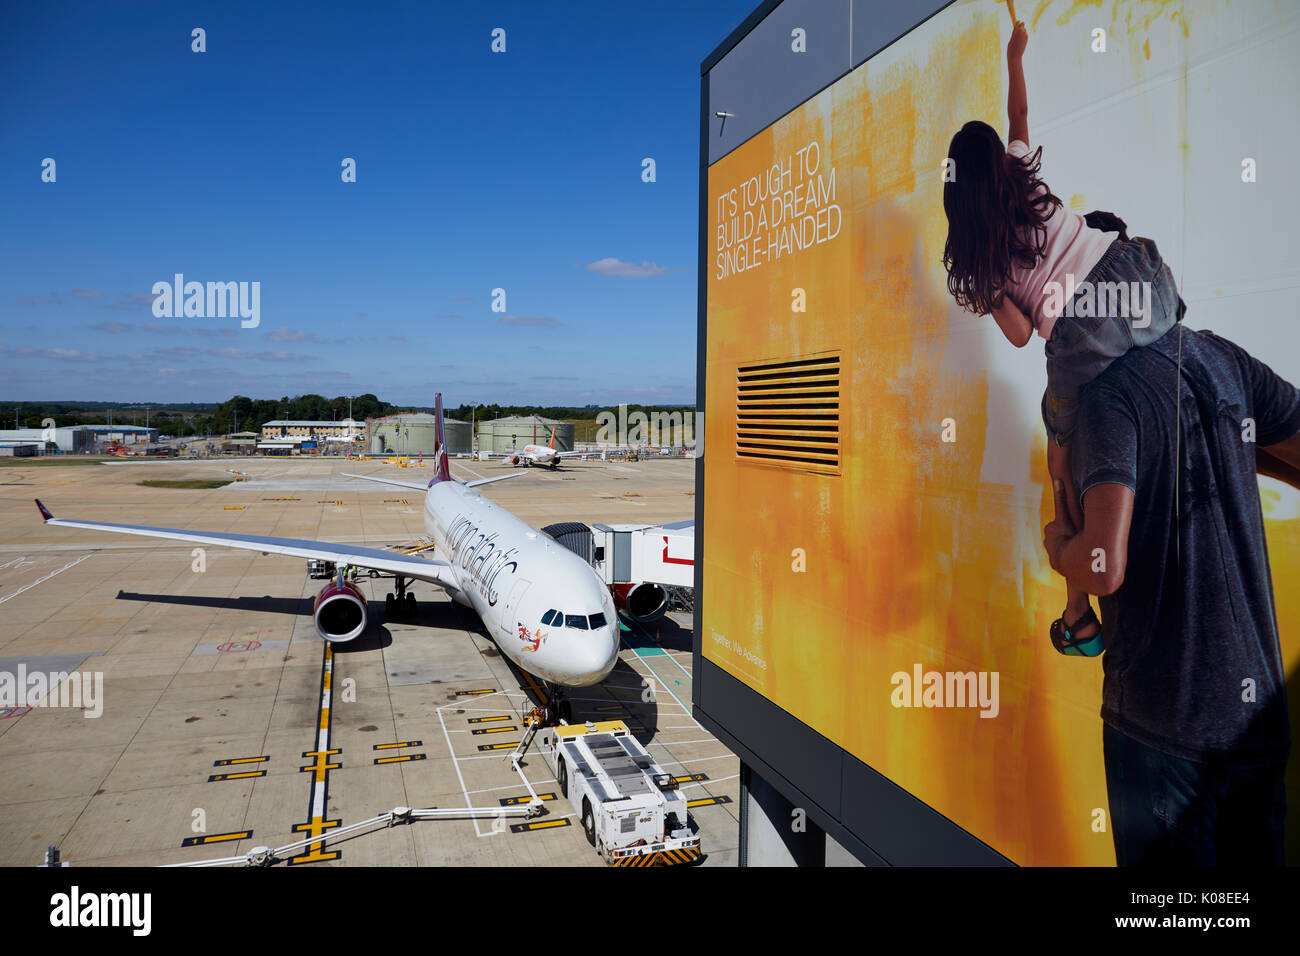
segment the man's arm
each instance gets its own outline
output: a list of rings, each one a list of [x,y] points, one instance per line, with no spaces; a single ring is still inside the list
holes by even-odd
[[[1128,542],[1135,493],[1127,486],[1113,483],[1100,483],[1087,490],[1083,503],[1084,528],[1076,530],[1070,520],[1061,481],[1054,483],[1057,518],[1044,528],[1044,546],[1053,569],[1065,577],[1069,585],[1095,595],[1109,595],[1123,584],[1126,567]]]
[[[1257,472],[1278,479],[1300,489],[1300,432],[1284,442],[1256,449],[1256,458]]]

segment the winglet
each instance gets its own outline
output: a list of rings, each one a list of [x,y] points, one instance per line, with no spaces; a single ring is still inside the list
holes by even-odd
[[[38,498],[34,500],[42,516],[43,521],[48,521],[54,517]]]

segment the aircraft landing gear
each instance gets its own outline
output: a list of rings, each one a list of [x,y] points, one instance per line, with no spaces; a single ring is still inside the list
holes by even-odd
[[[572,723],[572,706],[570,701],[566,698],[562,689],[548,684],[546,688],[548,698],[546,708],[548,722],[552,725],[557,725],[561,722]]]
[[[561,722],[572,723],[572,706],[560,690],[548,684],[545,687],[546,702],[536,707],[525,717],[525,721],[530,723],[536,721],[543,726],[558,726]]]
[[[403,616],[412,617],[418,615],[418,603],[413,593],[408,591],[406,579],[398,575],[395,579],[396,594],[389,592],[385,599],[385,612],[387,617],[394,618]]]

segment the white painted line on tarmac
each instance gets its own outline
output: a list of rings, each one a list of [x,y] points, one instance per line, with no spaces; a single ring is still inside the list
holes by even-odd
[[[444,705],[437,708],[439,718],[450,754],[465,798],[465,806],[472,806],[468,793],[459,765],[459,761],[452,746],[451,739],[446,727],[442,712],[443,707],[452,705]],[[480,838],[484,835],[480,832],[476,815],[472,819],[476,836]]]
[[[31,589],[70,568],[93,556],[93,551],[64,566],[48,574],[0,599],[1,604]]]
[[[664,680],[653,668],[647,659],[643,657],[633,648],[626,641],[620,633],[620,642],[630,650],[646,666],[654,680],[666,690],[689,717],[691,712],[681,701]],[[703,732],[708,732],[692,717],[693,723]]]

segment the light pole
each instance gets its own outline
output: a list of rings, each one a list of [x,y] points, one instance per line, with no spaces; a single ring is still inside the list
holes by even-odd
[[[475,426],[475,417],[477,407],[481,407],[483,403],[471,403],[471,458],[477,460],[477,444]]]

